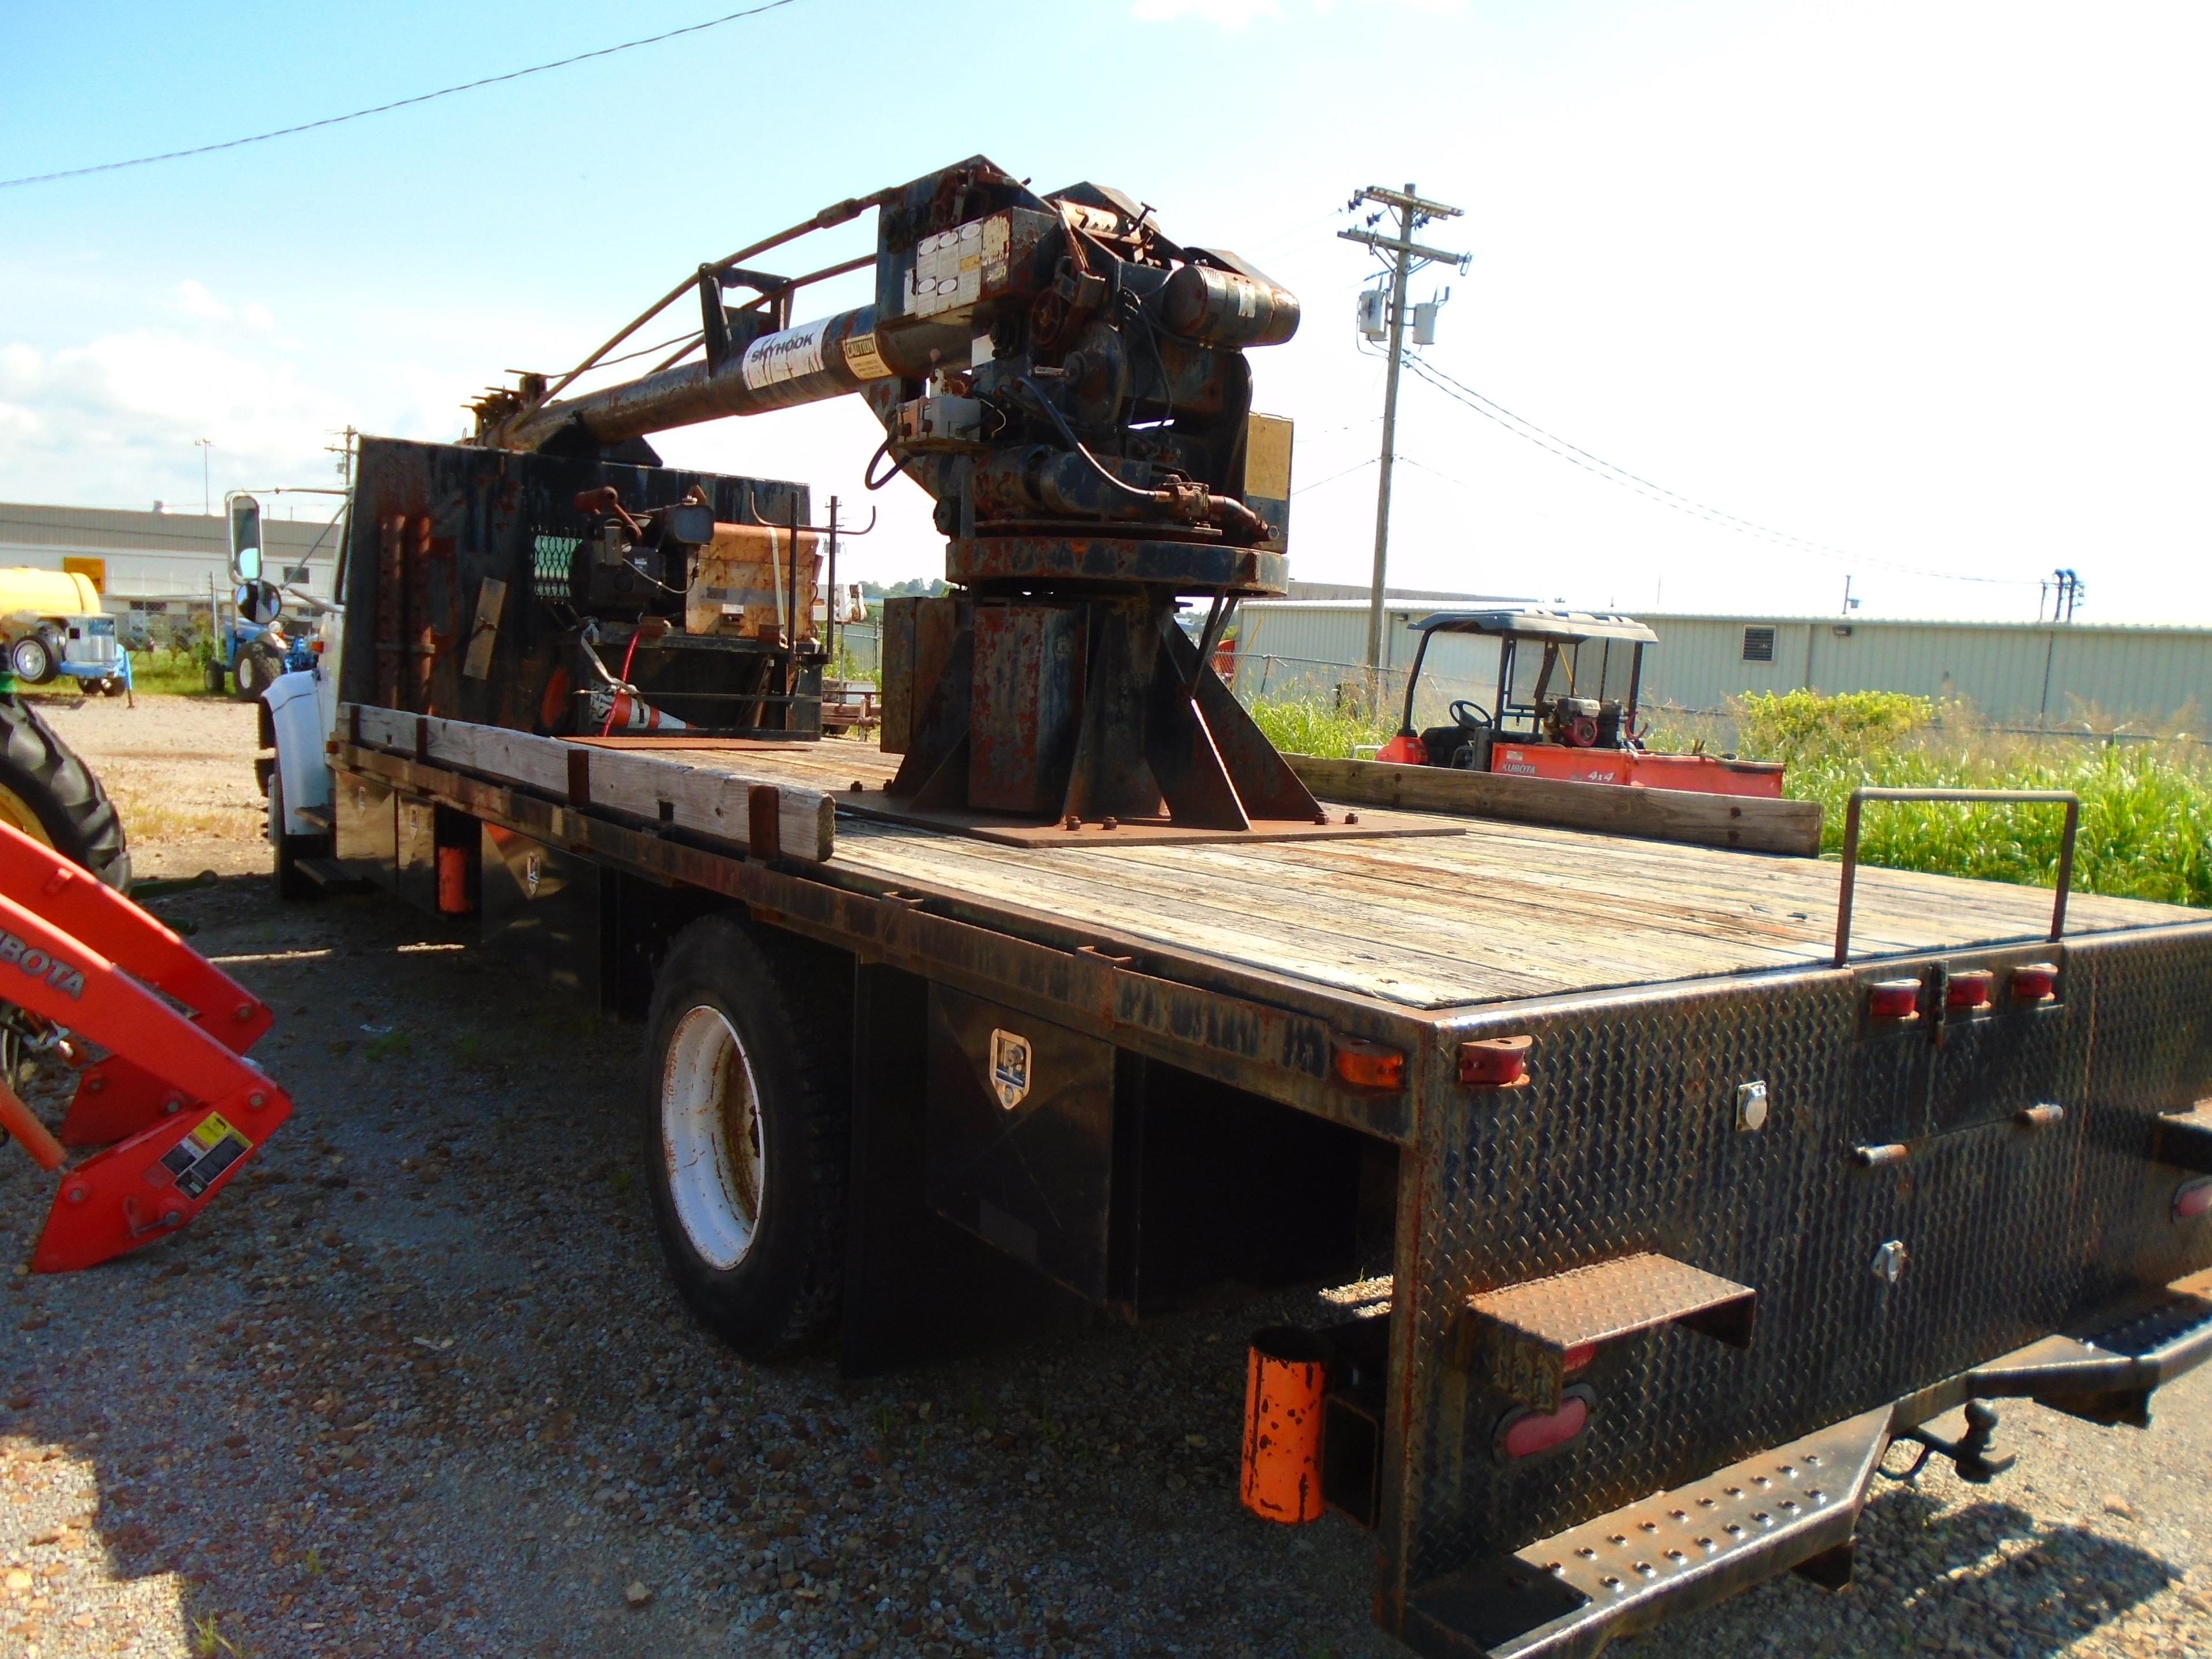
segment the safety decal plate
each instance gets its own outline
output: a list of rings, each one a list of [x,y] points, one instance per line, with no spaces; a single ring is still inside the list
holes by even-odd
[[[890,378],[892,372],[881,356],[874,331],[848,336],[842,343],[842,350],[847,366],[854,374],[864,380]]]
[[[229,1167],[251,1149],[251,1143],[219,1114],[211,1114],[167,1153],[157,1166],[168,1171],[179,1190],[195,1200],[204,1193]]]
[[[994,1029],[992,1034],[991,1055],[991,1079],[994,1092],[1002,1108],[1011,1112],[1025,1098],[1031,1088],[1032,1050],[1028,1039],[1002,1029]]]

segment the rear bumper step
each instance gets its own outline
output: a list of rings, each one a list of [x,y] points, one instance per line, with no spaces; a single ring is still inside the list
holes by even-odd
[[[1527,1547],[1426,1583],[1408,1595],[1404,1638],[1421,1652],[1461,1659],[1588,1659],[1608,1642],[1709,1604],[1795,1566],[1831,1589],[1849,1583],[1854,1528],[1881,1460],[1894,1437],[1972,1398],[2026,1397],[2100,1421],[2146,1423],[2148,1394],[2212,1357],[2212,1273],[2177,1283],[2164,1298],[2129,1309],[2086,1335],[2052,1335],[1922,1391]]]

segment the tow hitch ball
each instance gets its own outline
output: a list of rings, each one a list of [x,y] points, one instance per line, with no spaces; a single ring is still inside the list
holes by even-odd
[[[1991,1454],[1990,1449],[2000,1420],[1996,1409],[1981,1400],[1971,1400],[1965,1405],[1966,1431],[1957,1441],[1948,1441],[1920,1426],[1906,1430],[1898,1437],[1918,1443],[1922,1449],[1909,1468],[1891,1478],[1910,1481],[1920,1473],[1932,1455],[1940,1453],[1953,1461],[1960,1479],[1971,1484],[1985,1484],[2015,1464],[2016,1453]]]

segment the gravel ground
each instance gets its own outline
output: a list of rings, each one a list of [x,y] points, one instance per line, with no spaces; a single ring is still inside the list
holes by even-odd
[[[1232,1490],[1243,1333],[1273,1318],[1329,1316],[1312,1296],[1127,1331],[1110,1327],[915,1376],[846,1386],[828,1361],[751,1367],[684,1319],[661,1279],[631,1155],[636,1036],[544,997],[380,896],[280,909],[262,880],[240,873],[157,906],[280,1012],[258,1055],[299,1103],[266,1156],[183,1238],[74,1278],[13,1277],[0,1308],[0,1654],[88,1655],[1239,1655],[1373,1659],[1400,1651],[1369,1626],[1370,1542],[1338,1516],[1291,1534],[1246,1518]],[[2212,1652],[2212,1556],[2202,1485],[2212,1459],[2212,1375],[2166,1390],[2152,1432],[2099,1429],[2023,1405],[2004,1413],[2021,1468],[1979,1489],[1933,1468],[1911,1486],[1886,1483],[1863,1524],[1859,1586],[1837,1597],[1790,1577],[1615,1650],[1627,1655]],[[63,727],[106,775],[173,763],[208,811],[251,811],[251,776],[228,799],[219,765],[246,770],[251,710],[148,699],[137,712],[91,704]],[[52,1182],[14,1157],[0,1162],[0,1255],[27,1257]],[[174,847],[134,848],[160,873],[258,866],[259,848],[204,825]]]

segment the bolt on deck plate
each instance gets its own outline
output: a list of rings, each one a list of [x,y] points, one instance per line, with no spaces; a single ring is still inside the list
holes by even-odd
[[[1569,1352],[1668,1323],[1678,1323],[1739,1348],[1749,1346],[1757,1291],[1662,1255],[1645,1252],[1471,1296],[1467,1301],[1471,1335],[1487,1340],[1495,1380],[1502,1389],[1540,1411],[1558,1410]]]

